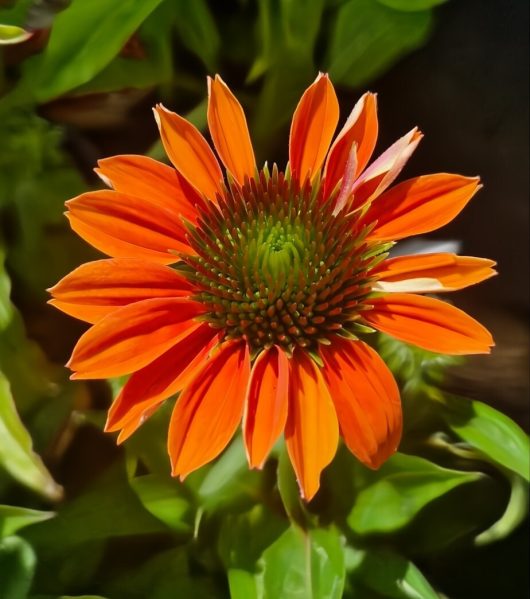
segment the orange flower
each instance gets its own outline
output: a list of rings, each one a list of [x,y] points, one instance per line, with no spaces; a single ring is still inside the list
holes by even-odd
[[[493,342],[488,331],[465,313],[447,303],[420,294],[458,290],[494,275],[493,261],[440,253],[387,258],[394,241],[436,229],[454,219],[480,187],[478,179],[445,173],[416,177],[389,189],[423,136],[414,128],[368,166],[378,134],[375,94],[364,94],[331,145],[339,116],[338,102],[329,77],[321,74],[302,96],[291,124],[288,167],[284,173],[274,167],[257,169],[244,113],[238,101],[219,77],[209,81],[208,125],[226,175],[206,140],[193,125],[160,105],[154,109],[162,140],[174,168],[141,156],[119,156],[101,160],[97,172],[113,190],[89,192],[67,202],[70,225],[80,236],[110,257],[80,266],[51,289],[54,306],[93,325],[79,340],[68,365],[79,380],[132,374],[110,409],[106,431],[120,431],[118,442],[125,440],[170,396],[180,392],[170,423],[168,445],[173,474],[182,478],[217,456],[226,447],[242,421],[249,466],[261,468],[282,431],[303,495],[308,501],[318,491],[321,471],[334,458],[340,433],[352,453],[367,466],[375,469],[395,451],[401,438],[402,420],[398,388],[387,366],[373,349],[358,337],[372,328],[431,351],[450,354],[488,353]]]

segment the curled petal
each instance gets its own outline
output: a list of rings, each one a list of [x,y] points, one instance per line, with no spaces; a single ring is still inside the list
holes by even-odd
[[[397,257],[388,259],[371,273],[379,275],[380,279],[373,287],[374,291],[392,292],[435,293],[459,290],[494,276],[497,272],[491,267],[495,266],[495,262],[487,259],[457,255],[449,253],[431,253]]]
[[[99,160],[95,171],[105,183],[112,187],[115,191],[147,200],[151,203],[155,203],[184,217],[193,223],[197,216],[194,204],[196,200],[196,195],[184,186],[182,179],[175,169],[151,158],[137,155],[119,155]]]
[[[352,191],[354,195],[354,207],[358,208],[370,202],[381,194],[397,177],[413,153],[422,138],[422,133],[416,127],[397,141],[384,152],[359,176],[354,185]]]
[[[135,197],[108,190],[85,193],[65,203],[68,209],[67,217],[74,231],[96,248],[110,256],[120,258],[142,258],[164,264],[175,263],[178,259],[174,252],[191,253],[185,238],[184,228],[177,214],[145,199]]]
[[[128,258],[117,258],[90,262],[82,265],[70,273],[49,290],[53,297],[49,303],[66,313],[87,322],[94,323],[121,306],[147,299],[159,297],[178,297],[190,295],[192,288],[189,282],[174,270],[166,266],[140,259]]]
[[[316,80],[304,93],[294,113],[290,131],[289,156],[291,172],[294,178],[303,184],[307,177],[313,178],[317,174],[323,163],[337,125],[339,114],[339,106],[334,89],[327,75],[319,74]]]
[[[253,178],[256,168],[254,154],[246,120],[242,107],[238,101],[221,78],[217,74],[214,80],[208,77],[208,86],[209,92],[207,117],[210,131],[215,147],[221,159],[228,171],[233,175],[237,182],[243,185],[246,177]]]
[[[196,324],[171,348],[155,360],[137,372],[133,373],[110,408],[105,431],[111,431],[122,430],[117,442],[122,442],[132,434],[163,401],[184,388],[202,367],[216,339],[217,333],[207,324]]]
[[[159,128],[162,141],[167,154],[174,166],[193,187],[213,201],[218,193],[222,193],[222,172],[216,158],[207,142],[198,130],[189,122],[175,113],[168,110],[159,103],[154,110],[155,118]]]
[[[369,236],[370,239],[385,240],[397,240],[410,236],[430,232],[443,226],[455,218],[481,187],[479,177],[466,177],[459,175],[442,173],[417,177],[403,182],[379,197],[376,202],[373,202],[364,218],[366,222],[378,222]]]
[[[324,198],[329,197],[339,181],[344,176],[352,146],[356,144],[356,165],[352,176],[356,177],[361,173],[367,164],[373,152],[378,137],[377,98],[375,94],[367,92],[360,99],[354,107],[344,126],[336,138],[329,152],[324,172]]]
[[[336,412],[327,386],[319,369],[305,353],[300,352],[292,358],[289,385],[289,405],[285,436],[286,446],[298,480],[303,497],[309,501],[316,493],[320,485],[320,475],[323,468],[329,464],[334,456],[337,448],[339,432]]]
[[[246,403],[246,411],[244,421],[244,438],[249,463],[251,467],[256,468],[262,467],[273,445],[284,429],[287,417],[288,401],[288,359],[283,351],[275,346],[260,353],[254,363],[250,377]]]
[[[369,300],[374,309],[363,312],[363,318],[371,326],[398,339],[430,351],[444,354],[455,355],[490,353],[490,348],[495,344],[488,330],[464,312],[453,306],[440,300],[413,294],[395,293]]]
[[[397,450],[402,433],[402,414],[398,387],[390,371],[384,362],[374,350],[361,341],[352,342],[337,337],[331,346],[323,346],[320,351],[325,364],[323,373],[336,409],[342,435],[347,446],[357,458],[371,468],[377,468]]]
[[[242,418],[245,395],[250,373],[250,362],[247,344],[237,341],[225,344],[205,363],[203,368],[181,394],[173,411],[169,428],[168,449],[171,460],[173,476],[180,476],[181,481],[191,472],[215,458],[226,446],[234,434]]]
[[[140,301],[117,309],[98,322],[82,335],[75,347],[68,365],[76,373],[70,378],[81,379],[107,378],[119,376],[139,370],[157,358],[172,346],[196,324],[193,318],[204,312],[203,306],[186,298],[157,298]]]

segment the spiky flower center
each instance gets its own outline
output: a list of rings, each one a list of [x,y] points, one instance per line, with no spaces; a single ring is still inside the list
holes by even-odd
[[[321,185],[307,182],[302,188],[274,167],[271,175],[266,168],[242,187],[232,182],[222,197],[201,207],[201,215],[195,224],[189,226],[189,242],[197,255],[184,257],[184,273],[197,287],[196,299],[207,307],[206,320],[221,332],[224,339],[243,338],[248,342],[254,355],[275,343],[291,354],[297,346],[305,349],[318,360],[318,343],[329,344],[335,334],[352,337],[359,328],[359,320],[373,281],[369,271],[384,256],[385,246],[370,246],[365,239],[368,229],[356,227],[356,214],[333,214],[332,202],[322,202]]]

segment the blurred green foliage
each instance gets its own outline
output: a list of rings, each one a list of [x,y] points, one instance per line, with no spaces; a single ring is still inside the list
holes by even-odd
[[[431,599],[441,597],[416,564],[442,563],[455,548],[468,553],[510,537],[527,515],[529,439],[511,419],[482,403],[443,392],[444,372],[455,360],[423,352],[382,336],[375,340],[402,388],[406,429],[401,451],[374,473],[358,463],[343,447],[323,476],[322,490],[310,505],[303,505],[284,448],[279,444],[262,472],[248,471],[240,437],[236,439],[217,461],[190,475],[183,485],[170,477],[165,443],[171,400],[119,451],[101,431],[114,384],[70,383],[62,366],[81,326],[45,307],[46,289],[69,270],[96,255],[69,232],[62,214],[64,201],[94,184],[89,171],[103,151],[97,141],[132,129],[134,146],[161,158],[148,108],[158,98],[202,127],[205,123],[205,74],[222,73],[245,104],[259,157],[274,152],[300,94],[319,70],[328,71],[339,88],[360,90],[407,53],[427,42],[439,0],[233,0],[222,3],[204,0],[18,0],[0,4],[0,599],[48,599],[68,596],[165,599],[171,597],[339,598]],[[12,43],[25,32],[33,35],[24,43]]]

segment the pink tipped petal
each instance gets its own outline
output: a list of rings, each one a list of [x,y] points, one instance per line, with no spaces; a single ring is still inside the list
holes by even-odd
[[[491,335],[487,329],[464,312],[453,306],[440,300],[413,294],[394,293],[369,300],[374,309],[363,312],[363,318],[369,326],[404,341],[433,352],[452,355],[481,354],[489,353],[494,343]]]
[[[139,370],[157,358],[171,347],[197,323],[193,319],[205,311],[203,306],[186,298],[157,298],[140,301],[117,309],[98,322],[82,335],[75,347],[68,365],[75,373],[71,378],[84,379],[109,378],[123,375]]]
[[[339,435],[339,431],[336,412],[327,386],[320,369],[303,351],[299,351],[292,359],[289,384],[289,408],[285,434],[286,446],[298,480],[303,497],[309,502],[319,489],[321,472],[332,460],[336,452]]]
[[[334,89],[327,75],[319,74],[316,80],[304,93],[294,113],[290,131],[289,150],[290,167],[293,178],[303,184],[308,177],[312,178],[316,176],[323,163],[337,125],[339,114],[339,106]]]
[[[415,128],[408,133],[392,145],[362,173],[356,181],[352,191],[354,195],[354,206],[358,208],[370,202],[376,198],[387,189],[399,174],[415,150],[422,138],[422,134]]]
[[[329,152],[325,167],[324,198],[328,198],[340,180],[344,176],[352,146],[355,144],[357,148],[357,161],[353,177],[362,172],[372,155],[378,137],[377,99],[375,94],[367,92],[360,98],[334,142]]]
[[[288,359],[283,351],[275,346],[259,354],[254,363],[250,378],[244,422],[244,438],[250,467],[255,468],[262,467],[272,447],[284,429],[287,417],[288,401]]]
[[[238,341],[225,344],[205,363],[204,367],[188,385],[179,398],[172,414],[169,430],[168,449],[171,460],[173,476],[180,476],[182,481],[188,474],[217,457],[230,441],[242,419],[245,395],[250,373],[250,362],[247,344]]]
[[[357,160],[357,147],[355,143],[352,146],[341,183],[339,191],[335,203],[333,214],[336,215],[339,213],[349,204],[355,179]]]
[[[167,154],[174,166],[192,186],[211,200],[215,200],[217,193],[222,193],[222,185],[223,175],[216,158],[207,142],[195,126],[175,113],[168,110],[159,103],[154,110],[155,118],[159,128],[162,141]]]
[[[325,364],[323,373],[336,409],[342,435],[347,446],[358,459],[371,468],[377,468],[397,450],[402,433],[402,413],[398,387],[388,367],[374,350],[361,341],[352,342],[337,337],[331,346],[322,346],[321,354]]]
[[[367,223],[378,222],[368,238],[381,241],[397,240],[410,236],[430,232],[443,226],[455,218],[480,188],[480,180],[476,177],[466,177],[459,175],[441,173],[417,177],[403,182],[385,193],[372,203],[363,221]]]
[[[220,77],[216,75],[214,80],[208,77],[208,86],[209,94],[207,115],[210,132],[216,149],[227,170],[231,173],[239,184],[244,185],[245,177],[253,178],[256,170],[255,158],[245,116],[241,105]]]
[[[374,291],[426,293],[433,292],[439,293],[459,290],[483,281],[495,275],[496,271],[491,267],[495,266],[495,262],[487,259],[463,256],[447,253],[433,253],[407,256],[401,256],[385,260],[371,274],[377,274],[380,279],[373,287]]]

